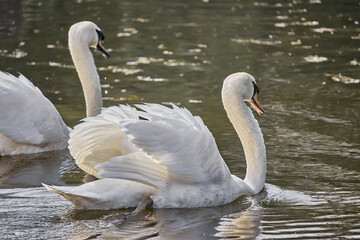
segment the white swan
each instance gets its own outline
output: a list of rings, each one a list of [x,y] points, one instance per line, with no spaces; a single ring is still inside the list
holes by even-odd
[[[64,149],[68,146],[69,133],[70,129],[66,125],[58,112],[52,103],[43,95],[41,91],[30,82],[25,76],[21,75],[18,77],[0,71],[0,155],[28,154],[49,151]],[[69,31],[69,44],[70,52],[80,79],[84,92],[88,117],[97,115],[101,111],[102,103],[99,78],[95,66],[89,47],[94,47],[107,58],[110,57],[101,44],[104,38],[100,29],[93,23],[87,21],[74,24]]]
[[[229,118],[239,136],[244,149],[247,166],[246,176],[244,180],[232,175],[221,156],[211,133],[204,124],[200,117],[194,116],[185,108],[180,108],[174,105],[170,108],[157,104],[149,104],[137,105],[137,109],[124,105],[104,109],[100,115],[86,119],[74,128],[70,135],[69,148],[72,155],[76,160],[76,164],[86,172],[96,176],[101,179],[78,186],[51,186],[44,184],[47,189],[63,196],[72,202],[77,208],[104,209],[136,207],[145,196],[152,198],[154,208],[189,208],[221,205],[231,202],[242,195],[251,195],[259,193],[264,185],[266,174],[266,153],[262,133],[256,120],[244,101],[248,101],[260,115],[265,114],[257,98],[259,91],[253,77],[246,73],[234,73],[224,80],[222,91],[223,104]]]

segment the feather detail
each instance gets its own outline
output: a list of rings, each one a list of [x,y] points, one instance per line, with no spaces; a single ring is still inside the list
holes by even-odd
[[[121,107],[111,107],[103,110],[102,113],[94,117],[85,118],[82,123],[76,126],[70,135],[69,146],[70,152],[75,159],[78,166],[86,172],[99,178],[98,171],[95,167],[96,165],[107,161],[114,157],[123,155],[133,151],[133,145],[128,142],[124,134],[118,126],[118,122],[123,119],[132,118],[137,119],[137,116],[131,114],[132,108],[126,105],[122,105]]]
[[[192,115],[189,111],[184,108],[180,108],[174,105],[170,108],[156,104],[148,104],[144,105],[136,105],[146,113],[140,113],[147,120],[137,120],[131,119],[121,121],[119,124],[129,139],[135,146],[158,162],[166,168],[173,181],[184,183],[205,183],[223,181],[225,178],[230,177],[230,172],[222,158],[217,148],[214,138],[208,129],[203,123],[201,119]]]
[[[69,129],[63,121],[60,115],[52,103],[43,95],[41,91],[28,80],[25,76],[21,75],[18,77],[0,71],[0,133],[19,145],[13,144],[15,149],[3,149],[0,154],[9,154],[32,153],[52,150],[63,149],[67,147],[67,141],[69,137]],[[35,145],[33,146],[22,146],[24,145]]]

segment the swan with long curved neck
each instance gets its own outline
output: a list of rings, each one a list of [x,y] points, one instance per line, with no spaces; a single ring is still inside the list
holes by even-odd
[[[0,71],[0,155],[30,154],[34,153],[65,149],[68,145],[69,134],[70,130],[66,125],[58,112],[52,103],[43,95],[41,91],[30,82],[25,76],[21,75],[18,77]],[[70,52],[83,87],[86,103],[86,107],[87,117],[94,116],[101,112],[102,102],[99,77],[96,70],[93,57],[90,51],[89,47],[94,47],[108,59],[109,55],[102,46],[102,42],[104,37],[100,29],[92,22],[85,21],[73,25],[69,31],[69,44]]]
[[[69,31],[69,47],[71,55],[83,89],[86,105],[86,109],[87,117],[98,115],[101,111],[102,105],[102,98],[100,86],[100,80],[96,68],[92,54],[89,47],[95,47],[105,58],[109,58],[109,55],[101,44],[104,39],[104,36],[100,29],[92,22],[85,21],[72,25]]]
[[[43,185],[49,190],[57,193],[68,199],[78,208],[99,209],[106,209],[136,207],[144,197],[151,198],[154,208],[187,208],[213,206],[225,204],[233,201],[242,195],[254,195],[261,191],[264,185],[266,174],[266,152],[262,134],[258,124],[251,111],[244,102],[250,102],[251,106],[262,116],[264,112],[257,98],[259,91],[254,78],[246,73],[234,73],[224,80],[222,91],[222,97],[224,108],[240,139],[244,149],[247,167],[246,176],[243,180],[231,174],[217,147],[213,136],[200,117],[194,116],[186,109],[175,106],[169,107],[157,104],[139,104],[136,108],[126,105],[115,106],[105,109],[95,117],[86,118],[83,122],[76,126],[70,135],[69,146],[70,151],[78,166],[88,173],[101,179],[78,186],[55,186]]]

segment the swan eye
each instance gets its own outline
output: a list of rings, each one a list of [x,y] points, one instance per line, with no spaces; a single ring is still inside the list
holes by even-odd
[[[255,82],[252,82],[254,87],[253,97],[257,92],[258,95],[260,91],[258,87]]]

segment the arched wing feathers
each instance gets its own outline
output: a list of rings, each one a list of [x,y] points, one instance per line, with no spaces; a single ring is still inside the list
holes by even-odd
[[[52,103],[43,95],[41,91],[30,82],[25,76],[21,75],[18,77],[0,71],[0,133],[8,137],[12,140],[16,142],[28,144],[43,144],[59,140],[66,141],[68,137],[69,130],[63,121],[60,115]]]
[[[125,119],[138,119],[138,116],[132,115],[128,109],[132,108],[126,105],[122,105],[118,107],[112,107],[102,110],[102,113],[97,116],[85,118],[82,123],[78,124],[70,134],[69,145],[69,149],[76,162],[77,165],[86,172],[99,178],[98,171],[95,167],[96,165],[107,161],[113,157],[122,155],[133,152],[132,146],[126,141],[124,133],[118,128],[118,122]]]
[[[187,110],[174,105],[170,108],[157,104],[146,104],[138,105],[134,108],[126,105],[106,109],[98,116],[84,119],[84,121],[75,127],[70,136],[69,145],[70,152],[76,160],[77,165],[85,171],[100,178],[116,178],[129,180],[145,184],[164,191],[168,185],[174,183],[204,183],[208,184],[222,182],[225,178],[230,177],[230,173],[218,150],[213,136],[200,118],[194,116]]]
[[[119,125],[133,144],[167,169],[169,175],[175,180],[179,182],[190,183],[208,183],[221,181],[230,176],[230,172],[219,152],[212,134],[204,124],[200,117],[193,116],[187,109],[178,107],[174,105],[170,108],[156,104],[137,105],[137,107],[143,111],[140,115],[147,120],[134,120],[130,119],[119,122]]]
[[[118,123],[127,119],[139,120],[139,116],[137,110],[127,105],[121,105],[118,107],[112,107],[102,110],[102,113],[94,117],[85,118],[82,123],[76,126],[70,135],[69,148],[72,155],[75,159],[78,166],[86,172],[99,178],[115,178],[124,179],[141,183],[164,190],[166,186],[166,181],[167,171],[159,164],[154,161],[128,141],[127,137],[119,127]]]

